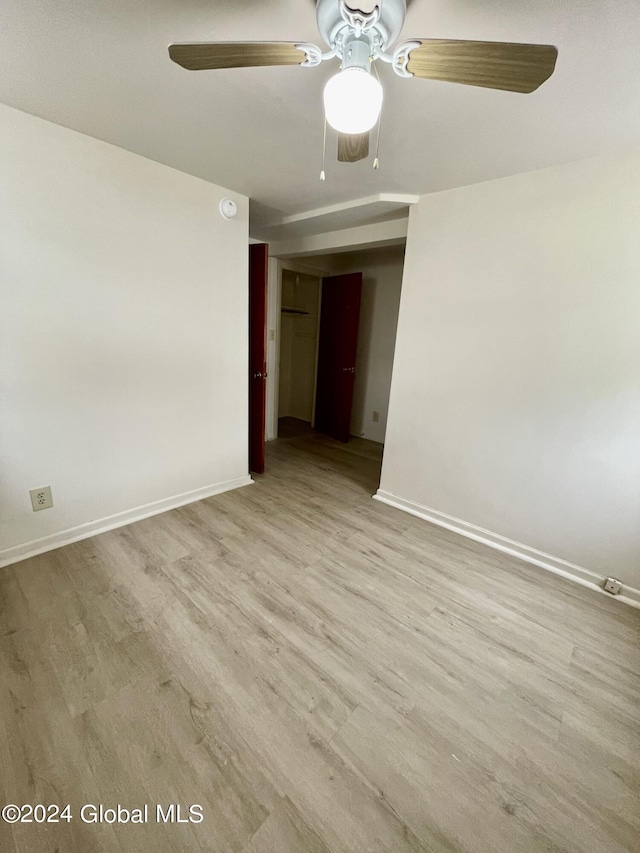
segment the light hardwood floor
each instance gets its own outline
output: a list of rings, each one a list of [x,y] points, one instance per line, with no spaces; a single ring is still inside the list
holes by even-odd
[[[259,853],[399,853],[420,851],[621,853],[640,850],[640,658],[638,651],[640,612],[371,500],[379,473],[379,447],[359,439],[346,446],[292,428],[268,450],[268,473],[254,484],[0,570],[0,800],[11,803],[71,803],[72,823],[0,825],[1,853],[57,853],[199,851]],[[120,826],[82,824],[77,813],[84,803],[133,808],[146,804],[203,804],[202,824],[164,825]]]

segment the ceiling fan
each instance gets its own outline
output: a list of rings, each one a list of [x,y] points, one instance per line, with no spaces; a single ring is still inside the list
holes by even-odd
[[[330,49],[324,52],[314,44],[290,42],[223,42],[170,44],[169,57],[185,69],[195,70],[294,65],[311,68],[333,59],[341,63],[341,70],[327,82],[324,91],[324,105],[327,122],[338,132],[338,160],[345,162],[355,162],[369,155],[369,132],[378,121],[384,93],[374,64],[378,61],[389,64],[397,75],[403,78],[418,77],[523,93],[532,92],[552,75],[557,57],[557,48],[549,45],[434,39],[414,39],[402,42],[392,50],[405,21],[406,0],[316,0],[317,28]]]

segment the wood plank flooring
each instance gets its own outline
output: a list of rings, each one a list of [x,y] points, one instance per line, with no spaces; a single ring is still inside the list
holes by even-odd
[[[268,472],[254,484],[0,570],[0,799],[5,803],[71,803],[72,823],[0,825],[2,853],[54,853],[208,851],[219,853],[398,853],[422,851],[478,853],[619,853],[640,850],[640,612],[371,500],[379,479],[380,447],[361,440],[341,445],[290,424],[268,450]],[[84,824],[78,816],[82,804],[153,808],[145,825]],[[203,805],[203,823],[155,824],[156,804]]]

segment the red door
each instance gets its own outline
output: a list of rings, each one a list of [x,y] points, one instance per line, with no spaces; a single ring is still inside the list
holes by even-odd
[[[349,438],[355,374],[355,367],[362,281],[361,272],[322,279],[322,287],[315,420],[315,428],[343,442],[348,442]]]
[[[265,471],[265,431],[267,340],[266,332],[267,306],[268,244],[254,244],[249,246],[249,465],[250,471],[261,474]]]

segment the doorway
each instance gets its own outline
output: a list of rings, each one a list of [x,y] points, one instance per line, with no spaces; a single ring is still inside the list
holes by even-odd
[[[282,287],[280,329],[278,419],[292,418],[310,425],[314,424],[320,302],[320,277],[285,269],[282,272]]]
[[[272,365],[270,389],[271,401],[267,429],[268,441],[279,436],[278,416],[300,418],[298,425],[310,434],[315,421],[316,374],[318,345],[316,340],[313,376],[310,371],[309,346],[313,352],[312,328],[319,329],[317,308],[321,303],[321,280],[328,276],[362,272],[362,294],[359,315],[359,327],[353,391],[353,407],[349,432],[352,437],[362,438],[382,448],[386,428],[404,259],[404,243],[391,246],[369,248],[361,251],[274,261],[270,282],[270,312],[269,329]],[[307,347],[302,384],[306,390],[297,397],[301,408],[293,408],[287,393],[295,383],[289,377],[291,338],[296,328],[299,338],[308,335],[306,342],[297,341],[298,350]],[[312,303],[294,298],[297,277],[300,297],[308,280]],[[281,308],[308,308],[312,305],[309,315],[281,314]],[[277,400],[281,387],[285,400],[282,407]],[[294,423],[283,424],[287,428],[283,434],[290,435]],[[285,376],[282,383],[278,380],[278,365]]]

